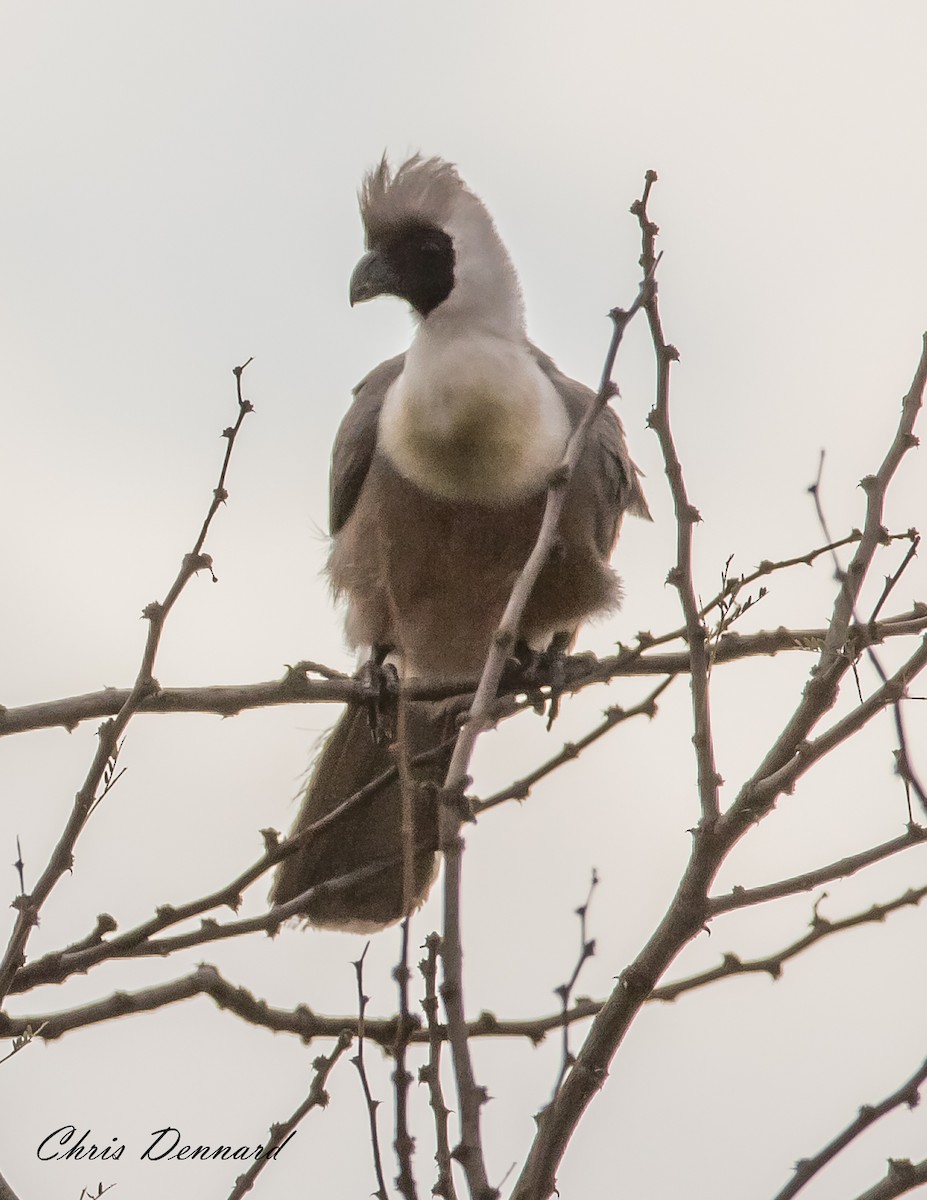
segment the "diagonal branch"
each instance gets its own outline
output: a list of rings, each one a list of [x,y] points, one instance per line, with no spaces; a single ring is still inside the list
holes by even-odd
[[[418,964],[425,983],[425,995],[421,1003],[426,1018],[426,1037],[429,1051],[427,1064],[420,1068],[418,1081],[427,1083],[430,1103],[434,1119],[436,1140],[435,1162],[438,1168],[438,1176],[432,1188],[432,1194],[447,1200],[458,1200],[453,1177],[450,1142],[448,1132],[449,1109],[445,1103],[441,1081],[441,1050],[445,1032],[438,1021],[437,976],[437,962],[440,951],[440,936],[434,931],[425,940],[426,957]]]
[[[866,518],[861,539],[840,584],[820,657],[806,684],[801,700],[751,781],[726,815],[724,820],[746,827],[756,819],[753,791],[756,785],[766,784],[791,761],[823,714],[835,704],[840,682],[852,662],[852,656],[847,649],[847,639],[857,598],[883,536],[882,516],[886,491],[905,453],[917,445],[913,430],[927,380],[927,337],[922,338],[922,350],[910,390],[903,400],[901,416],[891,444],[877,473],[861,481],[867,500]],[[775,787],[767,787],[768,803],[773,803],[777,793]]]
[[[652,720],[657,714],[657,700],[676,677],[671,675],[666,678],[639,703],[627,709],[615,705],[605,711],[604,719],[584,736],[572,742],[565,743],[560,751],[527,775],[484,800],[477,800],[473,806],[474,813],[478,814],[511,799],[523,800],[527,798],[531,790],[539,781],[552,773],[565,763],[577,759],[585,749],[623,722],[641,714]]]
[[[701,520],[700,514],[689,500],[682,469],[672,434],[669,415],[670,368],[679,358],[678,350],[665,339],[655,288],[647,298],[645,308],[657,361],[656,403],[648,418],[649,425],[657,433],[673,500],[677,530],[677,560],[666,580],[677,589],[685,622],[685,635],[690,655],[690,671],[698,788],[703,826],[710,827],[716,822],[720,809],[719,795],[720,779],[715,765],[709,701],[710,660],[707,631],[695,595],[692,558],[692,533],[694,524]],[[643,249],[641,263],[648,271],[656,261],[655,244],[658,228],[649,218],[647,206],[651,189],[657,178],[656,172],[648,170],[642,198],[631,207],[641,227]]]
[[[734,910],[804,892],[837,879],[847,877],[868,866],[884,860],[903,850],[927,840],[927,828],[911,823],[905,833],[895,838],[827,865],[791,878],[752,888],[736,886],[727,895],[711,898],[708,902],[708,913],[712,917]]]
[[[331,1055],[317,1057],[313,1062],[313,1078],[306,1098],[286,1120],[270,1127],[267,1152],[255,1161],[246,1173],[238,1177],[228,1200],[241,1200],[251,1189],[271,1157],[276,1155],[293,1134],[306,1115],[315,1108],[326,1108],[330,1099],[325,1087],[328,1077],[338,1059],[351,1044],[352,1034],[348,1031],[341,1031]]]
[[[835,921],[821,917],[816,906],[809,932],[779,952],[753,960],[743,960],[733,954],[725,954],[720,965],[689,977],[658,986],[650,994],[650,1000],[673,1001],[680,995],[734,975],[764,973],[778,979],[786,962],[827,937],[867,924],[884,922],[887,916],[905,907],[917,907],[927,894],[927,886],[908,890],[900,896],[883,904],[875,904],[863,911]]]
[[[927,1182],[927,1158],[915,1164],[906,1159],[889,1159],[887,1173],[883,1180],[857,1197],[856,1200],[892,1200]]]
[[[809,1159],[802,1159],[796,1165],[793,1179],[775,1195],[774,1200],[792,1200],[816,1174],[874,1123],[901,1105],[906,1105],[912,1109],[920,1102],[920,1089],[927,1077],[927,1059],[897,1090],[876,1105],[866,1105],[861,1108],[856,1118],[816,1155]],[[886,1192],[885,1195],[898,1195],[902,1192]]]
[[[77,794],[70,816],[47,865],[31,893],[19,896],[13,903],[18,913],[7,949],[0,963],[0,1003],[6,995],[16,973],[25,961],[25,950],[31,931],[37,923],[42,906],[63,874],[72,868],[76,842],[99,798],[98,794],[108,768],[114,761],[125,730],[144,698],[158,691],[153,671],[166,619],[190,579],[201,569],[212,570],[212,559],[202,551],[212,520],[227,497],[225,482],[235,441],[244,419],[254,408],[242,395],[241,376],[250,359],[242,366],[234,368],[237,389],[238,415],[236,423],[223,432],[227,446],[217,485],[210,505],[192,550],[184,556],[180,569],[163,602],[149,604],[142,612],[148,623],[148,634],[135,684],[116,716],[103,724],[98,731],[98,746],[85,780]]]

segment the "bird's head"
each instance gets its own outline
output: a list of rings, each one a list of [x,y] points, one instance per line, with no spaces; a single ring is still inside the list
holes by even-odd
[[[415,156],[393,170],[385,158],[365,176],[359,197],[368,253],[358,262],[350,281],[351,305],[385,294],[394,295],[408,302],[420,320],[458,320],[473,326],[495,326],[501,334],[523,333],[522,301],[514,269],[486,208],[461,180],[454,166],[440,159]]]

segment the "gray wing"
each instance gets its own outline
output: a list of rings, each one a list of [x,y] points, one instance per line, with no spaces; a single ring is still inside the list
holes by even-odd
[[[376,446],[380,412],[388,388],[402,371],[405,355],[403,354],[382,363],[367,375],[354,389],[354,399],[339,428],[333,448],[330,478],[330,534],[335,536],[351,516],[367,475]]]
[[[577,471],[576,487],[592,496],[596,546],[604,559],[610,555],[624,512],[649,520],[652,519],[640,482],[641,472],[631,458],[620,419],[611,407],[606,405],[592,426]],[[531,349],[539,365],[557,390],[567,409],[571,424],[574,429],[596,397],[592,390],[563,374],[549,357],[532,344]]]

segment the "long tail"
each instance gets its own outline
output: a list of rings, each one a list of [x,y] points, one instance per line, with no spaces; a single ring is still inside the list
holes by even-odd
[[[276,871],[270,897],[273,904],[285,903],[313,887],[318,891],[308,898],[302,913],[312,925],[365,932],[388,926],[422,904],[437,872],[438,820],[436,790],[443,782],[450,761],[454,723],[447,711],[438,704],[405,702],[401,724],[404,728],[403,770],[399,771],[396,747],[375,744],[364,707],[348,705],[324,745],[314,765],[291,837],[331,816],[330,820],[308,834],[295,852],[281,862]],[[332,814],[363,789],[365,794],[336,815]],[[424,763],[411,761],[427,752]],[[353,882],[344,878],[362,872]],[[403,777],[407,784],[404,804]]]

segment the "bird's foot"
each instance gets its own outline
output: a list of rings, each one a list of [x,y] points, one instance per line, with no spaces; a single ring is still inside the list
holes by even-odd
[[[511,673],[503,675],[503,680],[530,693],[538,692],[537,712],[542,712],[549,704],[547,727],[548,731],[559,714],[561,696],[566,692],[567,677],[566,670],[570,656],[566,653],[573,636],[568,633],[559,633],[554,635],[548,647],[541,651],[534,650],[523,641],[516,643]]]
[[[399,675],[394,665],[384,661],[391,648],[376,646],[371,655],[358,670],[356,678],[363,686],[367,695],[365,703],[372,738],[377,745],[391,744],[396,739],[396,718],[399,689]]]

